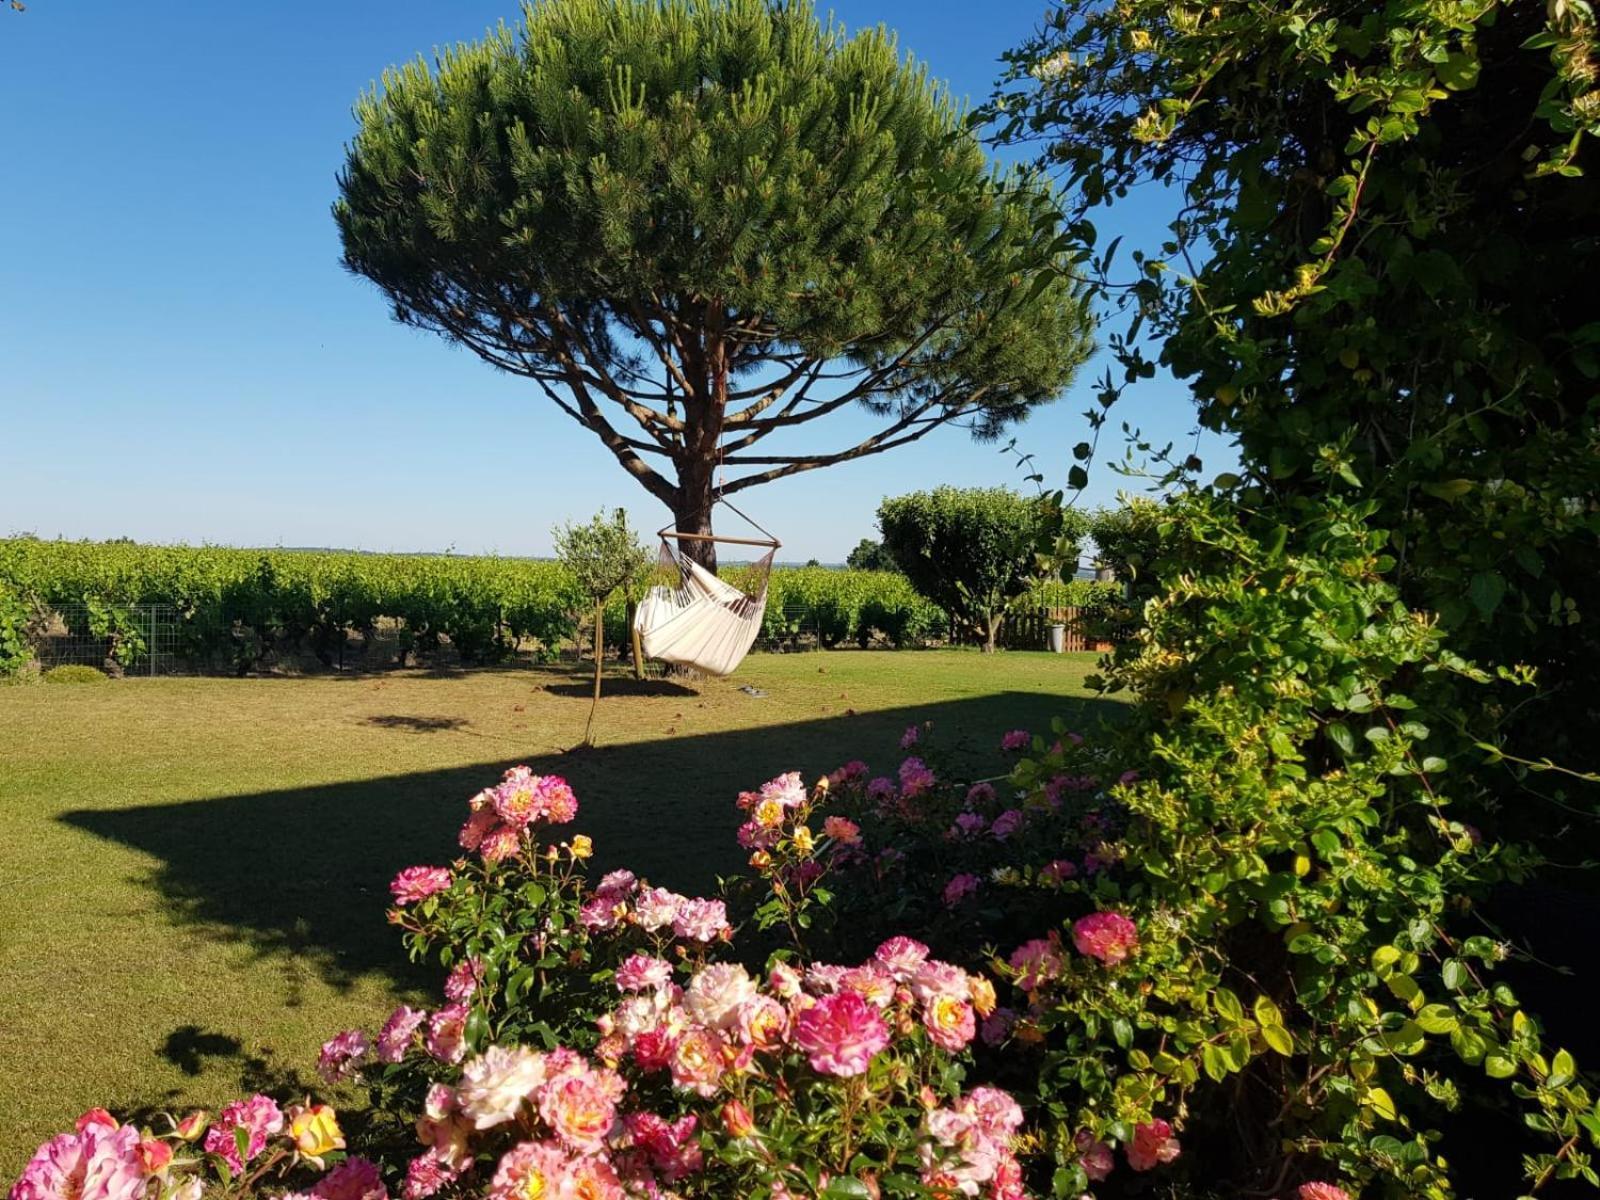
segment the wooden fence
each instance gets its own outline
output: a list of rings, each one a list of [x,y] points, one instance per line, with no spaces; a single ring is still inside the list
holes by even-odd
[[[1053,624],[1065,625],[1065,652],[1104,652],[1112,649],[1112,642],[1091,637],[1084,631],[1081,611],[1075,607],[1041,607],[1007,614],[998,641],[1001,648],[1024,650],[1049,650],[1049,629]],[[959,631],[952,627],[950,641],[955,644],[981,645],[981,638],[969,632]]]

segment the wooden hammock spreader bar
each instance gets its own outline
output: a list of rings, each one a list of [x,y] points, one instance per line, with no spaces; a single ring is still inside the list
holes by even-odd
[[[674,540],[712,542],[725,544],[755,546],[777,548],[782,544],[773,539],[753,539],[679,532],[668,526],[657,533],[662,540]]]

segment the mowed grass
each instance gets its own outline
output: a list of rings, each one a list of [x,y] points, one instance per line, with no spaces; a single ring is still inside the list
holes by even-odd
[[[932,719],[940,743],[988,764],[1001,732],[1062,716],[1084,729],[1116,711],[1083,691],[1094,656],[953,652],[754,655],[732,679],[683,685],[612,678],[597,721],[598,750],[564,753],[582,736],[588,681],[557,669],[273,679],[130,679],[93,687],[0,687],[0,1182],[11,1179],[38,1142],[96,1103],[126,1112],[217,1103],[247,1088],[313,1089],[315,1048],[335,1030],[377,1022],[398,998],[433,1004],[435,977],[410,968],[384,915],[389,877],[411,863],[449,861],[467,797],[517,761],[569,777],[581,798],[577,830],[594,836],[599,867],[624,865],[678,890],[707,890],[740,865],[735,794],[789,768],[815,775],[856,756],[892,772],[906,724]]]

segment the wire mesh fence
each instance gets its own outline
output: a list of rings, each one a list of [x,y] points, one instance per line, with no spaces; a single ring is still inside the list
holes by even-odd
[[[115,675],[163,674],[177,670],[180,662],[180,615],[172,605],[65,604],[36,615],[30,637],[34,655],[42,671],[65,665],[87,665]]]
[[[114,675],[233,674],[286,671],[372,672],[413,665],[452,669],[490,662],[501,667],[550,661],[592,661],[590,637],[581,625],[573,640],[548,649],[533,644],[502,646],[495,655],[466,655],[446,637],[418,636],[402,622],[382,619],[368,627],[344,629],[327,643],[262,636],[243,626],[233,629],[222,651],[215,638],[198,637],[177,607],[164,605],[61,604],[37,614],[29,633],[39,671],[66,665],[89,666]],[[857,648],[858,641],[839,637],[837,614],[819,606],[794,602],[769,608],[753,649],[771,654]],[[1075,609],[1038,609],[1009,615],[999,641],[1005,649],[1051,649],[1050,625],[1065,624],[1064,650],[1100,650],[1108,646],[1083,632]],[[980,644],[982,638],[953,624],[898,643],[902,648]],[[608,637],[607,653],[625,660],[631,651],[625,635]],[[874,635],[864,649],[897,644]]]
[[[813,606],[800,604],[769,605],[763,619],[762,629],[754,644],[753,649],[766,652],[792,652],[821,649],[822,644],[820,620]]]

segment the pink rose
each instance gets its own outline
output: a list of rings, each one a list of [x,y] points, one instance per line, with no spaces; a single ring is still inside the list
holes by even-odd
[[[902,797],[909,798],[922,794],[934,785],[936,778],[933,772],[920,758],[914,756],[906,759],[901,765],[898,772]]]
[[[270,1097],[258,1093],[247,1100],[231,1103],[222,1109],[217,1122],[207,1132],[204,1143],[205,1151],[222,1156],[237,1175],[246,1163],[255,1158],[264,1148],[268,1137],[279,1132],[285,1123],[282,1111]],[[245,1153],[240,1157],[235,1131],[243,1131],[247,1135]],[[365,1035],[360,1039],[365,1045]]]
[[[347,1030],[337,1035],[322,1045],[316,1070],[326,1083],[333,1084],[351,1077],[371,1053],[371,1044],[366,1034],[359,1030]]]
[[[1128,917],[1112,912],[1097,912],[1079,919],[1072,927],[1073,942],[1079,952],[1109,965],[1119,964],[1136,951],[1139,944],[1137,927]]]
[[[469,1001],[475,993],[483,978],[483,964],[477,957],[470,957],[462,960],[453,967],[446,980],[444,990],[447,999],[453,1002]]]
[[[731,931],[727,918],[724,901],[694,898],[683,900],[677,907],[677,911],[672,922],[674,934],[678,937],[699,942],[711,942]]]
[[[989,832],[997,841],[1004,841],[1021,829],[1025,819],[1024,815],[1020,810],[1010,809],[997,816],[990,828]]]
[[[456,1179],[458,1172],[429,1152],[414,1158],[408,1166],[405,1180],[401,1189],[402,1200],[426,1200]]]
[[[947,882],[943,891],[943,901],[947,908],[956,908],[965,900],[979,890],[981,882],[977,876],[969,873],[963,873],[955,876]]]
[[[426,1038],[426,1047],[429,1055],[438,1061],[452,1064],[461,1062],[465,1054],[465,1024],[470,1011],[465,1003],[457,1002],[440,1009],[430,1018]]]
[[[665,986],[672,981],[672,965],[664,959],[641,953],[634,953],[618,967],[615,977],[615,984],[619,991],[626,992],[652,991]]]
[[[379,1035],[377,1045],[377,1056],[380,1062],[399,1063],[410,1048],[413,1038],[428,1016],[427,1012],[400,1005],[388,1018]]]
[[[897,980],[901,982],[909,981],[929,956],[928,946],[912,938],[897,935],[883,942],[874,953],[875,960]]]
[[[839,816],[829,816],[824,820],[823,835],[842,845],[851,846],[859,844],[861,840],[861,833],[859,825],[845,817]]]
[[[387,1200],[387,1191],[378,1167],[366,1158],[353,1156],[338,1164],[322,1177],[312,1189],[312,1194],[322,1200]]]
[[[1096,1138],[1086,1130],[1081,1130],[1075,1135],[1074,1143],[1080,1154],[1079,1162],[1088,1178],[1093,1182],[1103,1181],[1110,1175],[1115,1165],[1113,1151],[1107,1143]]]
[[[872,1058],[889,1043],[889,1028],[878,1010],[854,991],[840,991],[820,998],[795,1018],[794,1042],[807,1053],[812,1068],[820,1073],[843,1077],[856,1076],[866,1071]]]
[[[1169,1123],[1159,1118],[1150,1122],[1136,1125],[1133,1140],[1125,1149],[1130,1166],[1137,1171],[1148,1171],[1159,1165],[1170,1163],[1180,1155],[1179,1140],[1173,1136]]]
[[[390,884],[390,889],[397,904],[402,905],[418,902],[438,892],[448,889],[452,882],[452,874],[446,867],[414,866],[401,870]]]
[[[1016,949],[1009,958],[1009,966],[1019,974],[1016,981],[1018,987],[1025,992],[1032,992],[1059,978],[1064,970],[1065,962],[1059,939],[1053,934],[1048,938],[1031,940]]]

